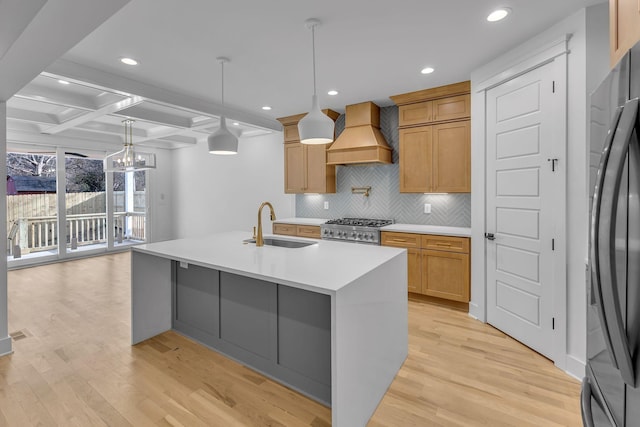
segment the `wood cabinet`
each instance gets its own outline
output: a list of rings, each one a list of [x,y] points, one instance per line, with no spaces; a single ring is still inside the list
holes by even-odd
[[[381,232],[382,245],[406,248],[408,263],[408,292],[468,304],[470,295],[470,239],[465,237],[458,237],[395,232]]]
[[[320,226],[304,225],[300,225],[284,223],[273,223],[273,234],[287,235],[292,236],[321,239],[321,231]]]
[[[470,246],[469,238],[429,235],[423,235],[421,240],[422,254],[422,294],[450,300],[468,303],[470,295]]]
[[[408,292],[416,293],[418,294],[422,293],[422,283],[421,276],[422,274],[420,245],[421,247],[420,235],[407,233],[385,232],[381,232],[381,244],[384,246],[390,246],[403,248],[407,248],[408,272]]]
[[[399,107],[399,171],[400,193],[465,193],[471,191],[470,106],[470,81],[391,97]]]
[[[470,95],[463,95],[404,105],[399,106],[399,127],[419,125],[430,123],[469,118],[470,116]]]
[[[620,60],[627,50],[634,46],[640,39],[640,0],[609,0],[610,38],[610,58],[612,68]]]
[[[336,186],[335,165],[327,165],[327,149],[329,145],[315,145],[301,144],[297,127],[298,123],[307,113],[277,119],[283,124],[284,140],[284,169],[285,193],[336,193]],[[335,121],[339,115],[336,111],[329,110],[322,111]]]

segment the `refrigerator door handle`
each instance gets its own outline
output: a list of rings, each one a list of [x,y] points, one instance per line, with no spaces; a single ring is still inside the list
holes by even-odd
[[[612,347],[612,353],[622,377],[626,384],[635,388],[635,375],[630,348],[622,315],[621,300],[618,291],[616,268],[615,232],[618,200],[620,193],[620,186],[630,141],[636,126],[638,110],[638,98],[626,102],[623,110],[612,142],[608,160],[604,172],[602,194],[608,196],[601,199],[599,224],[597,240],[598,246],[598,266],[600,274],[600,284],[603,310]]]
[[[592,410],[591,404],[592,398],[592,392],[590,383],[588,377],[585,377],[582,382],[581,397],[581,413],[584,427],[595,427]]]
[[[603,303],[599,254],[600,216],[602,203],[605,172],[608,162],[612,144],[614,139],[616,129],[624,107],[618,107],[615,112],[603,149],[597,174],[596,183],[594,190],[591,219],[590,236],[591,247],[590,253],[592,296],[595,300],[604,340],[613,365],[618,369],[618,364],[613,351],[613,346],[609,332],[608,321]]]

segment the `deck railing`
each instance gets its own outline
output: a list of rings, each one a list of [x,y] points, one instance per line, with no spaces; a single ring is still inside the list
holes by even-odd
[[[20,218],[14,221],[8,234],[8,251],[10,255],[15,255],[19,250],[21,254],[55,249],[59,243],[58,222],[56,216],[45,216],[43,217]],[[74,214],[66,216],[66,227],[64,241],[73,249],[79,246],[106,243],[108,234],[106,214]],[[114,216],[114,229],[113,234],[115,242],[121,242],[125,240],[144,241],[146,237],[146,218],[144,213],[126,212],[116,212]]]

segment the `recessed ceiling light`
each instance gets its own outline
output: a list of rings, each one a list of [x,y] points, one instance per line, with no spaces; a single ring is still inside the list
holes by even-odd
[[[333,96],[337,95],[338,93],[338,91],[334,90],[330,90],[329,92],[328,90],[328,95]]]
[[[127,65],[138,65],[138,61],[132,58],[124,57],[120,59],[121,62]]]
[[[268,106],[264,106],[263,105],[262,110],[268,111],[272,109],[272,107]]]
[[[70,82],[65,80],[59,79],[58,82],[59,84],[68,85],[70,84]]]
[[[235,126],[239,126],[239,123],[237,122],[233,122],[234,127]]]
[[[430,74],[434,72],[434,68],[430,67],[425,67],[427,68],[423,68],[421,71],[422,74]]]
[[[499,21],[505,18],[510,13],[511,9],[507,8],[499,8],[501,9],[497,9],[490,13],[487,17],[487,21],[492,22],[493,22]]]

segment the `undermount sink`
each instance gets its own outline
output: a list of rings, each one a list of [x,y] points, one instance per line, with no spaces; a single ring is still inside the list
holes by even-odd
[[[296,240],[291,240],[272,238],[263,238],[264,245],[275,246],[289,248],[300,248],[308,246],[315,244],[315,242]],[[256,243],[255,239],[245,239],[244,242],[249,243]]]

